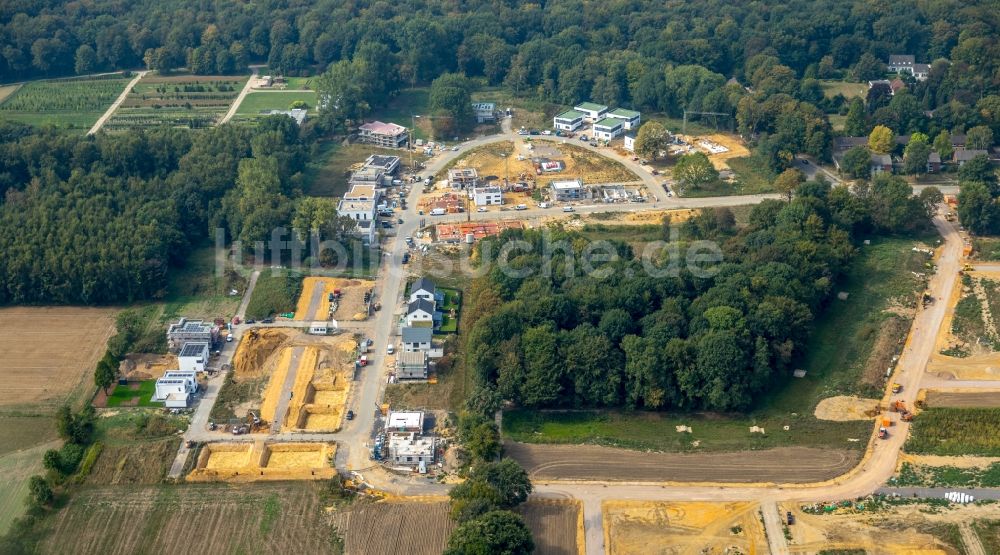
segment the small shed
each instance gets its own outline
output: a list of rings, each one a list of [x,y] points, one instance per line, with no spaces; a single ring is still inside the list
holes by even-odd
[[[308,331],[309,334],[314,335],[328,335],[330,327],[328,322],[322,321],[315,321],[310,324]]]

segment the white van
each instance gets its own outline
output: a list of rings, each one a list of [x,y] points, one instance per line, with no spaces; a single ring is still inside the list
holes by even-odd
[[[527,209],[527,205],[523,204],[518,204],[515,208],[515,210],[525,210]]]
[[[575,209],[571,206],[566,206],[561,210],[564,212],[573,212],[574,210]]]
[[[435,208],[431,210],[430,215],[433,216],[438,216],[445,215],[447,212],[445,208]]]
[[[550,206],[548,202],[540,202],[539,204],[539,208],[545,209],[550,207],[548,206]]]

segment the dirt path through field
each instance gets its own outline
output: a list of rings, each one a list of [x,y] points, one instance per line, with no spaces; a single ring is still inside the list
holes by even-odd
[[[98,132],[108,119],[109,120],[120,105],[125,101],[133,87],[149,72],[147,71],[139,71],[134,79],[126,86],[124,90],[103,115],[94,124],[87,134],[92,135]]]
[[[239,106],[243,101],[248,93],[252,90],[252,86],[258,73],[259,69],[258,67],[252,67],[252,75],[246,82],[238,97],[234,100],[229,109],[222,119],[219,121],[219,125],[227,123],[236,113]]]
[[[968,555],[986,555],[986,552],[977,535],[972,529],[968,523],[969,522],[964,522],[959,523],[959,529],[961,533],[962,541],[967,551]]]

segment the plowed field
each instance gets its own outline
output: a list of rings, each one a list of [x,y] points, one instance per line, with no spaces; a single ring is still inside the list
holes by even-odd
[[[801,483],[826,480],[844,474],[856,464],[862,453],[855,451],[794,447],[744,452],[691,454],[651,453],[590,445],[534,445],[507,441],[503,444],[505,453],[519,462],[533,479],[553,479],[699,482],[703,481],[744,483],[755,482]]]
[[[52,518],[53,532],[42,547],[41,552],[67,554],[90,553],[106,555],[144,553],[326,553],[332,552],[334,534],[323,515],[318,493],[321,486],[309,483],[276,483],[272,484],[199,484],[193,485],[128,487],[118,486],[87,489],[74,494],[67,506]]]
[[[421,502],[390,502],[374,503],[359,501],[350,508],[334,515],[334,526],[340,531],[344,541],[346,555],[437,555],[443,552],[455,522],[448,517],[448,502],[425,503]]]

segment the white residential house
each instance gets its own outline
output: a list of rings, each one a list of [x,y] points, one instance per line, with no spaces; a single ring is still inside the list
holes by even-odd
[[[435,303],[436,293],[436,287],[434,283],[425,277],[421,277],[414,282],[410,287],[410,295],[408,300],[411,303],[416,301],[422,299]]]
[[[436,437],[430,436],[421,436],[415,433],[407,434],[393,434],[388,439],[388,459],[392,464],[404,466],[413,466],[418,467],[421,473],[425,473],[428,465],[433,463],[435,459],[436,443]]]
[[[635,145],[636,133],[630,131],[623,134],[623,142],[624,149],[630,152],[635,152]]]
[[[472,168],[451,168],[448,173],[448,178],[450,186],[454,189],[470,189],[476,187],[479,182],[478,173],[476,169]]]
[[[185,343],[194,342],[205,342],[211,344],[218,340],[219,328],[212,323],[199,320],[188,320],[182,317],[178,322],[169,326],[167,331],[168,347],[173,352],[179,352]]]
[[[342,216],[347,216],[356,221],[369,221],[375,219],[375,200],[348,200],[345,198],[338,202],[337,213]]]
[[[550,186],[554,201],[566,201],[582,199],[584,196],[582,183],[579,179],[573,180],[553,181]]]
[[[381,168],[375,167],[367,166],[351,174],[349,181],[349,185],[372,185],[378,187],[384,187],[391,184],[392,177],[384,172]]]
[[[930,65],[928,64],[914,63],[912,71],[913,77],[918,81],[925,81],[929,75]]]
[[[582,102],[574,107],[574,110],[584,114],[585,118],[588,122],[595,122],[604,118],[608,110],[607,106],[589,102]]]
[[[343,200],[350,201],[378,201],[381,196],[381,191],[373,185],[356,184],[352,186],[348,192],[343,195]]]
[[[405,319],[407,326],[422,326],[433,327],[434,315],[434,303],[425,299],[418,299],[408,304],[407,314]]]
[[[432,328],[426,327],[404,327],[402,330],[402,346],[403,352],[428,352],[432,350],[433,346],[432,337],[433,339],[433,332]]]
[[[890,55],[887,67],[889,71],[897,73],[906,72],[912,74],[915,61],[915,56],[911,55]]]
[[[484,123],[496,121],[496,107],[495,103],[487,102],[478,102],[472,104],[472,107],[477,123]]]
[[[396,358],[396,377],[401,380],[406,379],[427,379],[428,375],[428,366],[426,353],[421,350],[416,352],[400,352]]]
[[[609,117],[594,123],[593,128],[593,134],[594,138],[602,140],[611,140],[620,135],[623,131],[624,123],[622,120]]]
[[[363,245],[370,245],[375,244],[377,227],[375,220],[360,220],[355,223],[354,236],[362,240]]]
[[[384,430],[387,434],[400,433],[422,433],[424,424],[424,413],[420,411],[390,411],[387,416]]]
[[[164,402],[167,408],[187,408],[190,404],[191,399],[198,389],[196,372],[190,371],[166,371],[163,376],[156,381],[153,401]]]
[[[385,175],[392,175],[398,170],[400,163],[400,157],[396,156],[373,154],[368,157],[364,163],[364,167],[369,168],[375,168],[383,171]]]
[[[638,129],[640,124],[641,116],[640,112],[621,108],[617,108],[607,113],[607,117],[610,118],[622,120],[624,130],[631,130]]]
[[[386,123],[379,121],[373,121],[360,126],[358,133],[359,141],[365,143],[388,148],[398,148],[402,146],[407,142],[408,134],[405,127],[392,123]]]
[[[586,115],[580,111],[570,110],[557,115],[553,119],[553,128],[559,131],[564,131],[571,132],[576,131],[579,127],[583,125]]]
[[[484,187],[477,187],[472,189],[472,197],[473,201],[476,206],[502,205],[502,191],[500,187],[494,186],[488,186]]]
[[[209,343],[205,342],[191,342],[183,345],[178,355],[178,364],[181,371],[204,372],[207,363],[209,359],[210,347]]]

